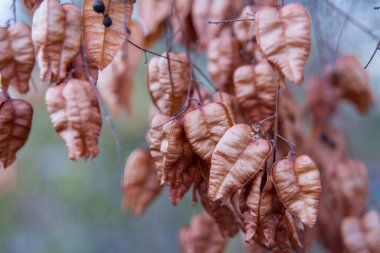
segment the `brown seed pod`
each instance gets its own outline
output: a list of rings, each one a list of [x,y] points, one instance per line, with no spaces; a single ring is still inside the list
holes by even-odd
[[[346,250],[350,253],[380,253],[380,214],[375,211],[368,211],[362,219],[357,217],[351,216],[344,219],[341,226],[341,233]]]
[[[246,112],[252,124],[271,116],[275,113],[276,103],[276,82],[271,65],[266,61],[262,61],[253,66],[247,64],[236,69],[234,73],[234,85],[236,97],[240,107]],[[268,130],[271,125],[270,120],[262,126],[264,131]]]
[[[149,152],[143,149],[135,149],[129,156],[126,163],[124,171],[123,184],[123,189],[124,195],[122,204],[122,208],[125,210],[131,208],[134,214],[139,216],[142,215],[147,208],[161,192],[161,187],[156,175],[156,171],[154,169],[154,165],[151,159]]]
[[[239,226],[232,212],[226,205],[222,205],[221,201],[213,201],[209,198],[208,193],[208,185],[206,180],[202,180],[199,185],[198,189],[202,205],[210,216],[214,219],[217,224],[222,235],[226,237],[226,236],[233,237],[238,231]]]
[[[259,9],[255,17],[255,28],[256,38],[258,45],[268,60],[274,63],[289,80],[296,84],[301,84],[303,81],[303,73],[306,62],[310,52],[310,20],[306,10],[301,4],[295,3],[290,3],[281,8],[280,10],[274,7],[263,7]]]
[[[39,6],[42,2],[44,0],[23,0],[23,4],[26,9],[27,9],[30,14],[33,14],[35,11]]]
[[[0,64],[1,84],[4,89],[7,90],[9,86],[13,86],[19,93],[26,93],[29,89],[29,85],[28,85],[32,70],[33,70],[35,61],[33,44],[31,37],[31,30],[29,26],[22,22],[14,24],[7,28],[0,28]]]
[[[163,114],[172,115],[180,110],[186,101],[188,88],[190,84],[189,79],[189,71],[188,60],[185,54],[169,53],[164,53],[162,57],[153,57],[148,64],[148,79],[147,83],[149,92],[153,102],[156,106]],[[168,57],[172,60],[167,59],[163,57]]]
[[[202,253],[222,253],[228,240],[221,235],[215,222],[207,213],[203,212],[193,217],[189,226],[181,228],[179,232],[178,239],[181,249],[181,253],[193,253],[197,252]]]
[[[62,82],[66,76],[68,66],[78,52],[79,52],[81,40],[81,23],[82,19],[79,9],[70,4],[61,5],[54,0],[45,0],[36,11],[33,17],[32,36],[33,43],[35,48],[39,67],[41,71],[40,76],[41,80],[52,82]]]
[[[0,94],[0,127],[1,131],[0,136],[0,166],[6,168],[10,165],[15,161],[17,152],[26,142],[28,138],[30,131],[32,122],[33,110],[32,106],[27,102],[23,100],[19,99],[13,99],[9,97],[6,93],[2,92]]]
[[[204,106],[200,106],[196,109],[186,113],[184,117],[184,125],[187,138],[193,150],[199,157],[208,162],[210,161],[213,152],[216,145],[225,132],[234,124],[231,114],[226,105],[219,103],[211,103]]]
[[[170,23],[172,27],[174,34],[174,38],[173,38],[175,42],[180,43],[187,47],[191,45],[196,42],[197,38],[195,31],[193,26],[191,13],[192,9],[193,1],[195,0],[175,0],[173,7],[173,13],[170,19]]]
[[[216,87],[220,91],[224,91],[233,94],[234,91],[232,81],[233,74],[235,70],[240,64],[240,58],[238,42],[235,38],[228,34],[224,34],[219,37],[210,40],[208,49],[207,54],[208,60],[207,65],[207,69]]]
[[[212,155],[208,194],[213,201],[224,198],[225,199],[229,197],[233,192],[242,187],[247,181],[255,176],[265,163],[272,150],[270,142],[264,139],[252,136],[252,128],[244,124],[236,124],[225,132],[225,133],[216,146]]]
[[[313,227],[316,221],[318,213],[320,199],[322,190],[321,186],[320,175],[317,167],[310,157],[305,155],[296,157],[292,154],[289,154],[288,158],[281,160],[273,165],[272,170],[272,179],[277,191],[277,193],[281,201],[290,213],[306,225],[310,227]]]
[[[338,201],[340,205],[341,211],[344,216],[359,216],[365,208],[368,198],[368,176],[367,169],[364,163],[358,160],[348,160],[339,162],[335,168],[334,172],[334,176],[332,182],[333,193],[337,195]]]
[[[159,31],[163,31],[163,26],[167,18],[170,16],[172,8],[173,0],[139,0],[138,5],[138,13],[141,20],[146,30],[148,35],[153,34]]]
[[[252,19],[250,20],[242,21],[238,22],[234,22],[232,26],[234,34],[235,34],[236,38],[241,46],[245,46],[251,41],[253,41],[255,36],[254,31],[254,19],[251,15],[247,15],[248,13],[254,15],[256,12],[256,8],[252,5],[246,5],[241,12],[239,19]]]
[[[185,148],[185,144],[186,140],[182,122],[178,119],[174,119],[170,120],[170,117],[162,114],[158,114],[152,119],[151,126],[149,132],[149,142],[150,152],[153,160],[157,169],[158,177],[161,181],[161,185],[167,181],[169,172],[176,169],[178,160],[184,155]]]
[[[370,86],[369,78],[367,73],[364,69],[360,62],[355,55],[351,54],[347,54],[338,58],[335,64],[327,66],[325,72],[331,83],[339,96],[353,103],[357,110],[361,113],[366,113],[371,105],[373,104],[374,100]]]
[[[76,79],[70,79],[67,83],[57,86],[49,88],[46,93],[45,98],[48,112],[55,130],[65,142],[69,153],[68,155],[71,160],[76,160],[80,157],[84,159],[97,156],[99,152],[98,143],[102,122],[99,105],[94,91],[88,81]]]
[[[110,64],[117,51],[122,48],[126,38],[125,23],[129,29],[130,27],[134,0],[127,0],[123,1],[117,0],[102,0],[105,6],[107,16],[112,19],[112,25],[106,28],[103,24],[104,15],[94,12],[92,4],[93,4],[93,0],[83,0],[83,43],[87,54],[87,58],[90,68],[97,68],[102,70],[109,64]]]
[[[245,116],[239,106],[235,95],[224,92],[220,92],[218,91],[214,93],[212,97],[212,101],[218,103],[222,103],[227,106],[235,123],[242,123],[246,121]]]

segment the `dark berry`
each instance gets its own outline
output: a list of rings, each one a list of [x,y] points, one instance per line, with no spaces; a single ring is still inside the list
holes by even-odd
[[[110,27],[112,24],[112,19],[108,16],[104,16],[103,23],[104,26],[106,27]]]
[[[105,6],[103,2],[99,0],[97,0],[93,2],[93,10],[97,13],[104,13],[105,9]]]

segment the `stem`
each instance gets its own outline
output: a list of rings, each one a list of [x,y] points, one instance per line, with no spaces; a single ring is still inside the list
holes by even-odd
[[[254,18],[248,18],[246,19],[229,19],[218,21],[208,21],[208,24],[213,24],[217,25],[223,23],[228,23],[239,22],[250,21],[254,21]]]
[[[279,82],[277,82],[276,95],[276,100],[275,117],[275,128],[273,142],[273,163],[275,163],[276,159],[277,146],[278,128],[278,121],[279,117],[278,113],[280,97],[280,87]],[[281,74],[280,77],[281,78],[283,78]]]
[[[380,40],[379,42],[376,46],[376,47],[371,56],[369,60],[365,66],[364,69],[368,69],[367,68],[372,61],[377,52],[380,48]]]

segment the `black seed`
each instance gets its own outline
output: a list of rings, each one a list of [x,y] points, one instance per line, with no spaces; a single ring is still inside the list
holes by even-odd
[[[103,2],[99,0],[97,0],[93,2],[93,10],[97,13],[104,13],[105,9],[105,6]]]
[[[112,24],[112,19],[108,16],[104,16],[103,23],[104,26],[106,27],[110,27]]]

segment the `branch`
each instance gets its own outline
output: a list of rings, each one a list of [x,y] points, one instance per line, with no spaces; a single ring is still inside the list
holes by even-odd
[[[376,47],[371,56],[369,60],[365,66],[364,69],[368,69],[367,68],[372,61],[378,50],[380,50],[380,40],[379,42],[376,46]]]
[[[213,24],[217,25],[223,23],[228,23],[239,22],[250,21],[254,21],[254,18],[248,18],[246,19],[229,19],[218,21],[208,21],[208,24]]]

